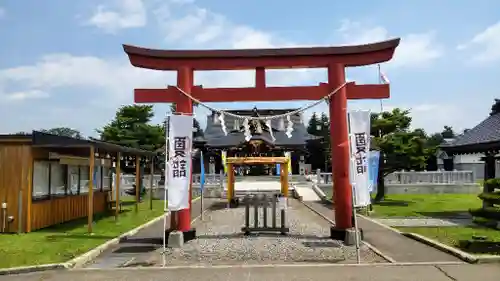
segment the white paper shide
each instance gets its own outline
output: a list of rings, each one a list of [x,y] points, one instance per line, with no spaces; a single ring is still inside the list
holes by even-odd
[[[191,179],[191,155],[192,137],[193,117],[186,115],[170,115],[169,134],[168,133],[169,142],[169,151],[167,158],[168,168],[166,171],[168,194],[168,209],[171,211],[176,211],[189,208],[189,187]]]
[[[370,148],[370,111],[351,111],[349,114],[349,127],[350,149],[351,157],[350,174],[353,191],[354,200],[354,207],[362,207],[367,206],[371,203],[370,196],[370,187],[368,163],[368,159]]]

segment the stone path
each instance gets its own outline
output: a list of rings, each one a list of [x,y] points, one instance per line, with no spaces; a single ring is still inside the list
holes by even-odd
[[[321,200],[319,197],[309,184],[305,183],[306,184],[298,184],[294,186],[294,187],[296,191],[299,196],[302,196],[303,201],[317,201]]]
[[[197,230],[198,238],[185,244],[182,249],[167,249],[166,255],[161,255],[160,250],[146,260],[138,260],[138,265],[146,264],[150,266],[221,265],[266,264],[317,263],[356,263],[356,248],[344,246],[340,241],[334,241],[329,238],[329,223],[308,209],[302,204],[295,200],[289,200],[289,206],[287,210],[287,222],[290,232],[287,236],[276,234],[262,234],[254,236],[244,236],[241,229],[244,223],[244,208],[229,209],[223,208],[206,213],[204,221],[198,220],[195,225]],[[363,245],[361,249],[361,260],[366,263],[380,263],[385,261],[367,247]],[[276,224],[280,225],[279,219]],[[268,221],[272,221],[269,216]]]
[[[473,224],[472,219],[462,219],[458,218],[456,219],[451,218],[449,219],[427,218],[377,218],[376,221],[392,227],[454,227],[458,226],[471,225]]]
[[[150,281],[161,280],[206,281],[315,281],[342,281],[346,280],[357,281],[469,281],[473,280],[490,281],[499,281],[500,268],[497,264],[487,265],[391,265],[382,264],[372,265],[318,266],[307,264],[309,265],[280,267],[274,266],[253,267],[247,268],[236,267],[181,268],[174,269],[162,268],[133,268],[105,270],[77,270],[44,272],[28,274],[5,276],[0,276],[0,281],[37,281],[41,280],[48,281],[133,281],[146,280]]]
[[[421,243],[397,233],[362,217],[358,217],[358,221],[360,228],[362,228],[364,232],[364,240],[372,245],[382,252],[398,262],[462,262],[458,258]],[[321,202],[304,202],[309,206],[334,221],[334,212],[331,205],[326,205]]]
[[[158,249],[162,246],[163,240],[164,221],[162,220],[140,231],[135,235],[126,240],[121,242],[100,255],[90,263],[84,266],[88,268],[115,268],[120,267],[136,260],[145,259],[150,257],[151,253]],[[201,200],[197,200],[192,203],[192,208],[191,217],[193,219],[199,216],[201,212]],[[214,201],[210,199],[205,199],[205,208],[208,208]],[[167,217],[167,227],[169,227],[170,219]]]

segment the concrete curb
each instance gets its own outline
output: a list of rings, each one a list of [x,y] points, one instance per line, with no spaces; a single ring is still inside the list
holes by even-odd
[[[368,247],[371,250],[376,254],[385,260],[390,263],[396,263],[396,261],[392,258],[376,248],[376,247],[372,245],[367,242],[362,240],[361,243]],[[310,206],[305,203],[306,202],[300,202],[304,205],[310,210],[314,212],[316,214],[330,223],[330,224],[335,225],[335,222]]]
[[[64,263],[60,263],[58,264],[46,264],[30,266],[22,267],[18,267],[6,268],[0,269],[0,276],[7,275],[21,274],[25,273],[38,272],[52,270],[62,269],[66,269],[65,265]]]
[[[401,233],[405,236],[425,244],[452,255],[466,262],[471,263],[493,263],[500,262],[500,256],[492,255],[476,255],[470,254],[453,247],[444,244],[437,241],[421,235],[414,233]]]
[[[316,185],[318,184],[313,183],[312,186],[313,191],[316,193],[321,200],[328,200],[326,196],[322,190]]]
[[[439,250],[454,256],[466,262],[471,263],[493,263],[500,262],[500,256],[492,255],[476,255],[470,254],[453,247],[446,245],[434,240],[418,234],[399,231],[398,229],[388,226],[376,220],[366,216],[357,214],[362,218],[380,226],[386,229],[425,244]]]
[[[176,270],[189,269],[193,270],[200,269],[239,269],[262,268],[307,268],[315,267],[316,268],[334,268],[345,267],[349,268],[366,267],[372,268],[379,267],[390,267],[413,266],[417,267],[420,266],[434,266],[457,265],[463,265],[463,262],[423,262],[409,263],[402,262],[398,263],[362,263],[358,264],[354,263],[350,264],[322,263],[304,263],[272,264],[274,263],[266,264],[237,264],[215,265],[182,265],[147,267],[123,267],[113,268],[113,270],[122,271],[161,271]],[[86,272],[90,271],[95,272],[104,272],[110,269],[96,268],[83,268],[81,269],[75,269],[75,271]]]
[[[18,267],[10,268],[0,269],[0,276],[4,275],[17,274],[28,273],[42,271],[61,269],[77,268],[87,263],[98,256],[103,252],[107,250],[111,247],[118,244],[121,241],[126,240],[130,236],[134,235],[141,230],[148,227],[164,218],[164,217],[169,215],[169,213],[165,213],[139,226],[108,241],[85,253],[64,263],[52,264],[46,264],[22,267]],[[191,202],[195,202],[201,198],[198,197],[194,199]]]

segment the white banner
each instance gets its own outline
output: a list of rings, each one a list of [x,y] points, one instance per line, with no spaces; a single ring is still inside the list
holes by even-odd
[[[370,194],[370,182],[368,165],[368,161],[370,146],[370,111],[351,111],[348,115],[349,128],[350,148],[351,161],[350,170],[350,177],[353,189],[354,205],[356,207],[363,207],[367,206],[371,203]]]
[[[193,116],[183,115],[172,115],[170,118],[169,130],[168,134],[169,142],[169,150],[167,162],[168,164],[168,169],[166,169],[166,173],[168,193],[168,209],[172,211],[176,211],[189,208],[189,188],[191,180],[191,159],[193,124]]]

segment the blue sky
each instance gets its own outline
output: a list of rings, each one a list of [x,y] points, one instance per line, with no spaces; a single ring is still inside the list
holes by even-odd
[[[487,115],[494,98],[498,96],[500,69],[500,1],[433,0],[380,1],[352,0],[348,1],[318,0],[301,1],[295,0],[107,0],[49,0],[45,1],[25,0],[0,0],[0,133],[5,133],[60,126],[74,127],[87,135],[95,135],[94,130],[109,122],[120,105],[133,103],[133,88],[153,88],[175,83],[175,74],[136,69],[130,65],[121,47],[123,43],[155,48],[174,49],[252,48],[294,46],[300,45],[317,46],[370,43],[401,36],[402,42],[396,53],[394,60],[381,66],[391,82],[391,98],[383,102],[384,108],[401,107],[411,109],[415,127],[421,127],[430,133],[439,130],[445,125],[451,125],[458,130],[474,126]],[[326,81],[326,71],[321,70],[274,71],[268,74],[268,83],[272,85],[312,85]],[[207,86],[252,86],[254,80],[252,72],[229,72],[195,73],[195,83]],[[302,106],[304,102],[274,103],[230,103],[212,104],[218,108],[285,108]],[[377,82],[377,71],[375,66],[347,70],[347,76],[360,84]],[[379,110],[379,101],[349,102],[349,108]],[[157,123],[166,113],[168,105],[155,105]],[[321,105],[307,112],[306,118],[314,111],[326,111],[326,105]],[[207,111],[201,108],[196,113],[203,123]]]

